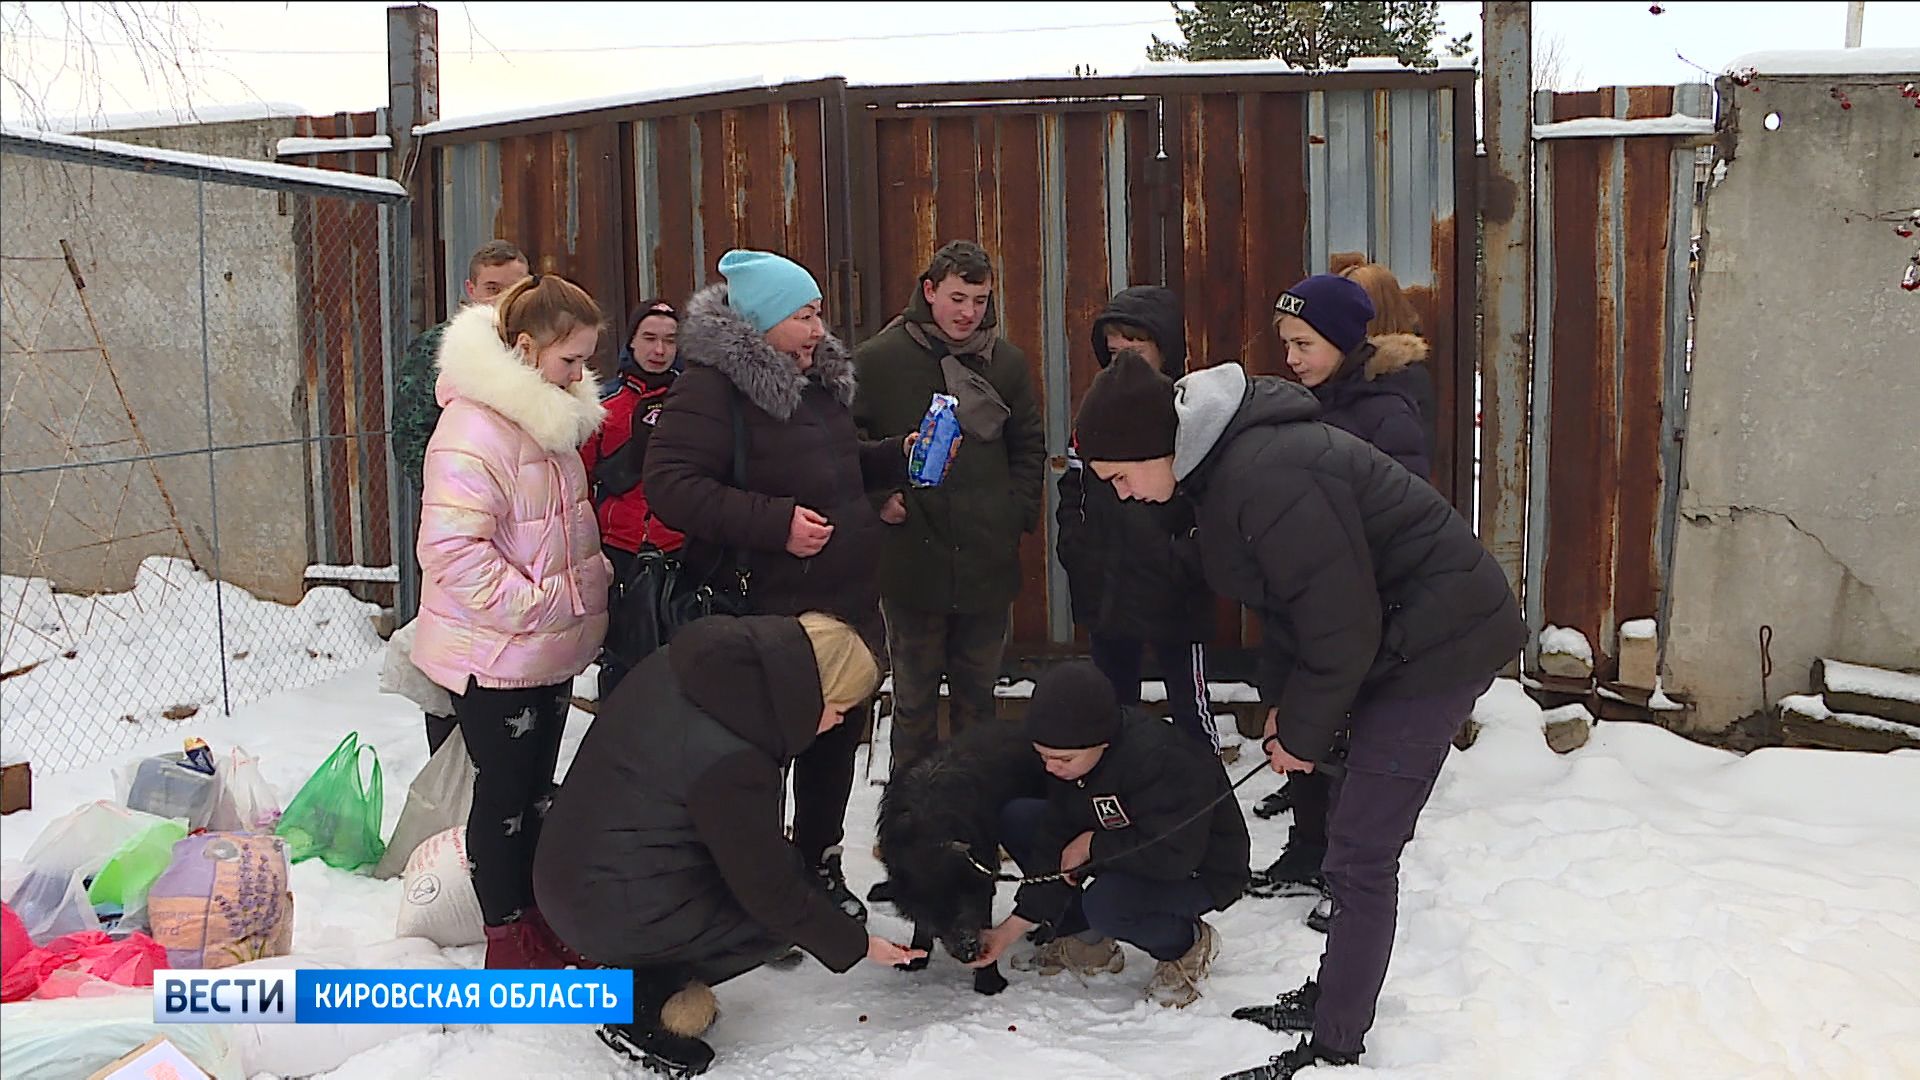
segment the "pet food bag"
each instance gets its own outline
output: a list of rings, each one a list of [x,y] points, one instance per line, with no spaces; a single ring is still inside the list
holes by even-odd
[[[423,937],[442,947],[468,945],[484,941],[484,924],[466,855],[463,824],[434,835],[418,847],[404,869],[402,902],[397,920],[396,937]]]
[[[288,884],[286,845],[279,837],[244,833],[207,833],[188,837],[174,846],[171,863],[152,886],[148,896],[148,913],[154,939],[167,949],[169,968],[213,969],[290,952],[293,926],[293,897]]]

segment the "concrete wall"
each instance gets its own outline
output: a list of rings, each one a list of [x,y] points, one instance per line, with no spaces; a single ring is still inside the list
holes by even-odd
[[[1772,626],[1773,697],[1805,690],[1810,660],[1827,656],[1897,667],[1920,666],[1920,292],[1904,292],[1898,282],[1916,243],[1861,215],[1912,209],[1920,202],[1920,110],[1897,89],[1917,74],[1844,78],[1852,108],[1843,110],[1831,94],[1838,77],[1766,77],[1722,95],[1732,111],[1725,179],[1709,191],[1674,571],[1666,653],[1667,684],[1697,702],[1696,725],[1713,731],[1761,710],[1759,630]],[[1780,117],[1778,131],[1763,125],[1769,112]]]
[[[277,160],[276,149],[279,140],[296,135],[296,121],[292,116],[140,128],[113,128],[87,132],[98,138],[149,147],[210,154],[219,156],[271,162]]]
[[[129,410],[155,454],[209,446],[208,385],[202,362],[198,191],[193,181],[7,154],[0,158],[0,287],[5,303],[0,348],[0,467],[15,469],[55,463],[97,461],[137,454]],[[207,573],[215,573],[213,494],[207,455],[192,454],[149,465],[90,466],[5,479],[0,508],[0,572],[49,578],[61,589],[80,592],[127,589],[142,557],[186,554]],[[306,427],[296,294],[293,200],[269,191],[209,182],[205,187],[207,312],[214,445],[304,436]],[[219,577],[273,600],[297,601],[308,556],[308,484],[303,447],[226,452],[217,456]],[[61,257],[60,240],[71,244],[98,327],[97,340]],[[111,353],[124,405],[99,351]]]

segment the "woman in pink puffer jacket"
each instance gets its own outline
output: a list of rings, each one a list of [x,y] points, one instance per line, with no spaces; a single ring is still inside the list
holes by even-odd
[[[437,398],[445,410],[427,447],[418,551],[424,582],[412,659],[423,673],[453,694],[454,712],[478,773],[466,837],[487,935],[487,968],[564,966],[532,902],[531,867],[553,780],[574,678],[591,662],[603,643],[611,569],[603,553],[579,449],[604,419],[593,381],[582,377],[597,344],[602,314],[587,293],[559,277],[536,275],[512,287],[494,307],[474,305],[451,321],[440,346]]]

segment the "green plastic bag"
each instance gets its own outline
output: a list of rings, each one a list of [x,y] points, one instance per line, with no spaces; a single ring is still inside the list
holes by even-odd
[[[371,745],[360,745],[357,731],[349,733],[290,802],[275,832],[287,841],[290,860],[295,863],[317,856],[336,869],[354,870],[377,863],[385,851],[380,829],[383,803],[382,775],[377,753]],[[362,752],[374,756],[370,781],[363,784],[359,764]]]
[[[97,908],[107,907],[120,909],[123,913],[119,926],[123,928],[144,927],[147,896],[154,882],[170,863],[173,845],[187,835],[187,827],[179,821],[167,820],[150,825],[118,848],[94,877],[88,891],[88,901]]]

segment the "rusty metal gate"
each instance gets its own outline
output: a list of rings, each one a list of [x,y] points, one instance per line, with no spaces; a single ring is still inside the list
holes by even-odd
[[[1440,402],[1435,484],[1461,508],[1472,504],[1473,246],[1456,242],[1456,222],[1473,222],[1472,72],[1392,70],[1316,74],[1243,72],[904,86],[850,86],[837,79],[623,103],[557,115],[427,124],[423,192],[431,203],[416,217],[443,266],[431,303],[435,314],[457,304],[467,253],[495,235],[519,242],[541,270],[575,278],[613,312],[652,294],[679,301],[708,279],[725,249],[746,244],[785,252],[810,269],[828,290],[829,319],[850,343],[879,331],[900,309],[934,249],[955,237],[980,240],[996,258],[998,303],[1005,334],[1030,357],[1058,473],[1073,411],[1095,372],[1089,322],[1113,292],[1132,284],[1165,284],[1183,297],[1194,365],[1241,359],[1255,372],[1281,372],[1281,351],[1269,325],[1274,296],[1307,273],[1369,259],[1390,265],[1412,297],[1436,350],[1432,364]],[[1014,611],[1012,656],[1037,657],[1074,650],[1063,576],[1052,557],[1051,517],[1022,547],[1024,585]],[[1255,631],[1226,606],[1216,646],[1244,647]]]
[[[1579,629],[1594,647],[1596,676],[1611,680],[1619,626],[1628,620],[1664,617],[1665,585],[1671,565],[1686,380],[1691,248],[1696,190],[1696,135],[1600,128],[1586,131],[1540,127],[1536,148],[1536,318],[1525,605],[1535,635],[1547,625]],[[1624,120],[1712,115],[1707,86],[1662,86],[1536,95],[1537,124],[1589,118]]]

